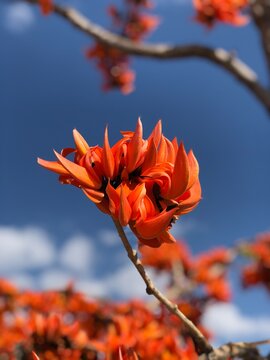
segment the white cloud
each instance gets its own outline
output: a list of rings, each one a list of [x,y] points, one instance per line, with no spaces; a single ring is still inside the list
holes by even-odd
[[[22,229],[11,227],[6,227],[2,226],[0,229],[0,272],[14,272],[27,269],[40,268],[50,265],[54,261],[55,255],[55,250],[46,232],[38,228],[32,227],[22,228]]]
[[[121,242],[118,235],[117,235],[116,231],[111,230],[107,229],[106,229],[99,231],[99,238],[102,243],[108,246],[116,246],[120,244]]]
[[[149,297],[146,293],[146,286],[143,280],[140,275],[131,262],[129,262],[123,266],[109,276],[102,280],[104,284],[106,291],[108,297],[112,295],[127,299],[132,298],[144,298]],[[159,290],[164,291],[166,286],[168,283],[168,276],[159,274],[158,276],[152,271],[148,269],[148,274],[153,281],[155,285]]]
[[[81,292],[89,296],[90,297],[104,297],[108,296],[106,285],[102,280],[92,279],[85,279],[77,281],[76,280],[75,287],[76,289]]]
[[[258,340],[270,337],[270,317],[268,316],[252,317],[242,313],[237,307],[236,305],[229,303],[221,303],[219,304],[211,305],[206,311],[203,318],[203,325],[207,328],[222,342],[231,341],[245,341]]]
[[[68,240],[65,244],[60,253],[59,257],[59,261],[62,266],[73,271],[80,273],[85,273],[93,266],[93,262],[95,257],[94,253],[94,249],[91,242],[91,239],[87,237],[81,235],[77,235]]]
[[[55,290],[59,290],[65,288],[69,282],[75,280],[74,275],[64,270],[60,269],[50,269],[45,271],[39,276],[38,283],[40,289],[44,289],[49,290],[47,289]]]
[[[175,223],[172,227],[172,228],[170,232],[174,235],[173,236],[179,239],[181,238],[185,238],[186,235],[192,232],[197,231],[201,231],[203,227],[203,225],[198,223],[197,221],[192,220],[188,220],[181,218],[180,220]]]
[[[28,4],[21,2],[17,2],[15,3],[7,6],[7,7],[4,14],[3,13],[4,19],[4,24],[7,30],[11,31],[12,32],[19,33],[23,32],[27,30],[31,27],[35,20],[34,15],[32,8]]]
[[[10,276],[8,276],[8,280],[13,284],[19,288],[22,289],[34,289],[36,284],[34,278],[26,273],[17,273]]]

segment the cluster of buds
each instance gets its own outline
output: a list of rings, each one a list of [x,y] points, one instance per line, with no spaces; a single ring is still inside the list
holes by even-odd
[[[196,20],[204,24],[209,27],[211,27],[217,22],[221,22],[236,26],[241,26],[246,24],[248,20],[247,16],[242,13],[247,8],[248,4],[248,0],[192,0],[197,13],[196,16]]]
[[[100,43],[97,43],[87,50],[86,55],[88,59],[96,59],[97,66],[104,78],[103,88],[105,91],[118,87],[123,94],[128,94],[134,90],[135,73],[129,68],[130,61],[128,55],[119,50]],[[134,41],[140,41],[153,30],[157,27],[159,21],[158,17],[146,13],[142,13],[141,9],[151,7],[152,4],[147,0],[124,0],[124,9],[119,9],[115,6],[110,6],[108,12],[112,19],[114,31],[119,34]]]
[[[199,167],[196,159],[192,151],[187,154],[183,144],[178,142],[175,137],[171,142],[162,133],[161,121],[158,122],[148,139],[143,139],[142,123],[139,118],[135,132],[129,131],[122,131],[123,138],[111,147],[108,138],[108,129],[105,130],[103,147],[99,146],[89,146],[84,138],[74,129],[75,148],[67,148],[62,150],[61,154],[55,152],[58,161],[38,160],[39,164],[46,168],[59,174],[61,184],[71,184],[80,188],[90,200],[94,202],[101,211],[111,216],[123,226],[129,226],[140,242],[152,247],[157,247],[164,243],[171,243],[175,241],[169,230],[178,217],[189,212],[196,207],[201,198],[201,189],[199,179]],[[70,154],[74,154],[73,161],[66,157]]]

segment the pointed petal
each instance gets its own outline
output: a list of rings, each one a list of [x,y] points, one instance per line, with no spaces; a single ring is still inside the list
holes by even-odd
[[[84,186],[88,187],[95,188],[95,184],[91,178],[89,178],[88,174],[85,168],[82,167],[65,158],[55,151],[54,152],[56,156],[59,161],[68,172],[80,183]]]
[[[156,165],[157,157],[157,149],[153,139],[151,139],[149,143],[147,151],[142,167],[142,172],[146,171],[148,169]]]
[[[176,154],[174,150],[174,147],[171,141],[169,141],[166,137],[165,139],[167,147],[167,159],[166,161],[172,164],[176,163],[175,162],[175,156]]]
[[[140,242],[145,245],[150,247],[157,248],[161,246],[161,242],[160,242],[159,238],[144,239],[145,238],[138,237],[139,242]]]
[[[88,144],[81,134],[75,129],[73,131],[73,135],[75,144],[78,151],[81,155],[85,155],[89,148],[89,146]]]
[[[64,157],[66,157],[70,154],[76,152],[76,149],[72,148],[65,148],[61,150],[61,155]]]
[[[104,193],[100,191],[88,188],[82,188],[82,190],[87,197],[92,201],[95,203],[100,203],[103,199],[104,197]]]
[[[166,196],[173,199],[179,196],[185,192],[188,186],[189,180],[189,164],[188,159],[183,143],[181,143],[178,149],[178,151],[176,157],[174,169],[171,180],[171,189],[169,190],[169,194]]]
[[[68,171],[58,162],[54,161],[48,161],[38,158],[37,160],[38,164],[47,169],[61,175],[70,175]]]
[[[196,158],[195,157],[193,151],[191,150],[188,154],[189,170],[189,174],[190,174],[189,178],[189,182],[188,187],[189,188],[198,180],[199,172],[199,165]]]
[[[131,219],[134,220],[137,218],[141,205],[142,200],[145,196],[146,195],[146,191],[145,184],[143,183],[138,185],[137,185],[135,189],[128,195],[128,201],[132,210],[132,214]]]
[[[186,214],[188,213],[195,208],[198,204],[202,197],[202,195],[200,183],[198,179],[193,185],[187,192],[188,197],[187,195],[186,197],[186,193],[184,197],[183,202],[180,197],[178,209],[176,213],[177,215]]]
[[[165,137],[162,135],[158,150],[157,157],[157,163],[163,163],[167,161],[167,147]]]
[[[170,231],[165,231],[161,233],[158,237],[159,241],[162,243],[175,243],[176,241],[173,235],[168,232]]]
[[[176,136],[172,141],[172,143],[174,148],[175,156],[177,154],[178,148],[178,142]]]
[[[101,203],[95,203],[95,204],[100,211],[106,214],[111,215],[109,208],[109,203],[108,199],[104,197]]]
[[[102,158],[102,163],[105,175],[108,178],[113,178],[114,170],[114,157],[111,149],[110,146],[108,138],[108,128],[106,127],[104,135],[104,144]]]
[[[112,214],[117,216],[119,211],[120,201],[120,196],[118,192],[113,187],[110,183],[109,181],[106,188],[106,192],[108,196],[109,200],[109,209],[111,213]]]
[[[177,209],[175,208],[168,211],[164,211],[153,217],[139,222],[139,223],[135,224],[136,229],[140,235],[140,237],[147,239],[154,238],[160,235],[160,233],[164,231],[169,226],[173,216],[175,213]]]
[[[120,200],[119,217],[119,221],[122,226],[126,226],[129,223],[132,211],[129,203],[123,186],[121,186]]]
[[[139,117],[137,124],[136,129],[133,135],[133,136],[128,144],[127,151],[127,169],[129,173],[130,173],[135,170],[138,160],[140,159],[142,146],[142,124],[140,119]]]
[[[162,122],[163,121],[159,120],[153,130],[148,139],[148,141],[153,140],[153,141],[155,145],[157,149],[158,147],[161,139],[162,131]]]

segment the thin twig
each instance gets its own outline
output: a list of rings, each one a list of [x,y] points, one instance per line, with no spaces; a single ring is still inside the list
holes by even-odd
[[[155,287],[152,281],[149,276],[146,272],[141,262],[138,257],[136,250],[132,249],[132,248],[120,223],[116,220],[112,218],[119,235],[125,248],[129,258],[136,268],[144,281],[146,285],[146,290],[147,294],[152,295],[158,299],[170,312],[178,317],[184,324],[188,330],[194,342],[198,354],[206,354],[210,353],[213,349],[206,339],[196,326],[180,311],[177,305],[173,303]]]
[[[205,46],[195,44],[187,45],[176,45],[160,44],[140,43],[132,41],[125,37],[113,33],[94,23],[76,10],[72,8],[67,8],[56,4],[52,7],[54,12],[66,20],[78,29],[99,42],[111,47],[114,47],[122,51],[131,55],[161,59],[178,59],[193,58],[197,57],[202,58],[218,65],[230,73],[235,78],[251,91],[256,98],[262,103],[268,112],[270,112],[270,93],[258,80],[256,73],[242,61],[233,53],[220,48],[212,48]],[[38,4],[40,0],[24,0],[29,3],[34,4]]]
[[[263,341],[249,342],[241,342],[231,343],[225,344],[215,349],[208,355],[202,354],[199,358],[199,360],[226,360],[230,358],[232,359],[255,360],[270,360],[268,355],[264,356],[260,354],[259,350],[256,347],[260,345],[269,344],[270,340],[261,340]]]

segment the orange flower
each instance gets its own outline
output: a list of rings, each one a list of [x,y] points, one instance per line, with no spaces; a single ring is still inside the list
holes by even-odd
[[[123,94],[128,94],[134,90],[134,86],[133,83],[135,79],[135,74],[129,67],[129,60],[128,56],[119,50],[102,44],[97,43],[86,52],[86,57],[90,59],[96,59],[98,69],[101,71],[104,77],[103,90],[107,91],[113,88],[119,88]],[[110,10],[113,11],[113,8]]]
[[[199,284],[205,285],[205,289],[208,295],[209,296],[219,301],[227,301],[230,299],[231,293],[230,287],[227,279],[226,278],[228,266],[230,265],[233,259],[233,255],[230,249],[222,248],[218,248],[198,256],[193,265],[193,271],[192,276],[195,281]]]
[[[265,286],[268,291],[270,291],[270,232],[264,233],[257,236],[254,243],[250,244],[243,244],[242,248],[244,254],[250,255],[252,257],[253,263],[247,266],[243,269],[242,276],[242,280],[244,287],[247,287],[260,284]]]
[[[175,263],[180,262],[183,267],[184,271],[188,271],[190,264],[190,255],[188,250],[184,243],[179,241],[179,240],[173,244],[163,244],[157,249],[153,250],[148,247],[143,245],[139,247],[142,256],[141,260],[144,265],[152,267],[160,271],[167,271],[172,269]]]
[[[143,131],[142,124],[139,118],[135,132],[128,131],[122,132],[123,137],[112,148],[109,143],[107,127],[105,130],[103,147],[97,146],[89,146],[86,141],[75,129],[73,133],[76,148],[67,148],[62,150],[61,154],[54,152],[58,161],[48,161],[37,159],[40,165],[60,175],[60,182],[64,184],[71,184],[80,188],[90,200],[94,202],[100,210],[118,220],[122,226],[128,225],[142,243],[156,248],[162,243],[170,243],[175,241],[169,230],[173,223],[181,215],[189,212],[196,207],[201,198],[201,190],[198,177],[199,167],[192,151],[187,154],[182,143],[178,145],[176,138],[171,142],[162,134],[161,121],[159,121],[148,139],[143,139]],[[66,157],[73,153],[73,161]]]
[[[145,14],[141,14],[136,12],[132,12],[129,17],[129,21],[125,24],[124,25],[124,32],[126,36],[132,40],[137,41],[141,40],[146,36],[152,31],[156,29],[160,22],[159,18],[156,16]]]
[[[39,5],[40,3],[41,12],[44,14],[42,15],[47,15],[51,13],[53,9],[53,0],[39,0]]]
[[[226,23],[237,26],[245,25],[249,18],[241,13],[248,5],[248,0],[193,0],[193,3],[196,10],[197,11],[196,20],[210,27],[213,26],[216,21],[220,21]]]

